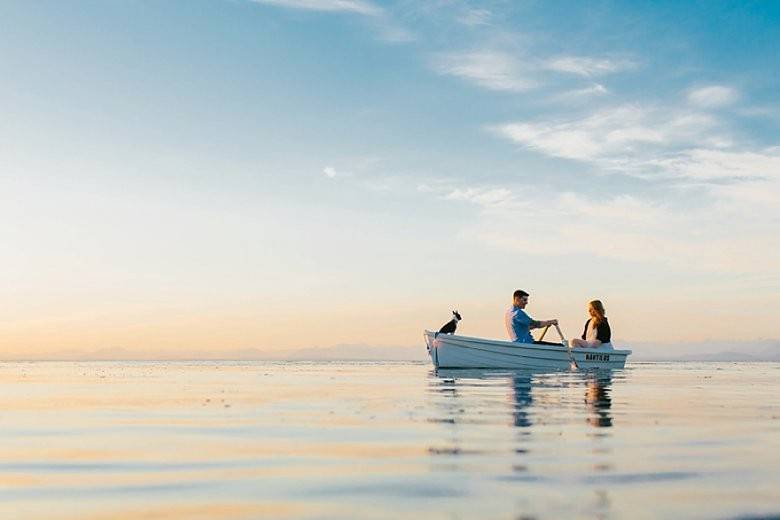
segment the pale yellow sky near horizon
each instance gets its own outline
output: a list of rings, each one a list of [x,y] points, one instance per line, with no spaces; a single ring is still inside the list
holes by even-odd
[[[271,309],[243,307],[209,309],[207,305],[180,309],[134,308],[123,314],[116,309],[100,313],[85,309],[0,322],[0,351],[5,358],[35,357],[56,354],[62,351],[91,351],[110,348],[120,348],[147,354],[156,352],[180,355],[228,352],[239,349],[254,348],[271,352],[288,349],[334,346],[338,344],[363,344],[389,347],[423,345],[421,335],[423,328],[436,329],[448,319],[449,310],[439,303],[403,305],[398,302],[359,306],[335,305],[331,308],[318,307],[314,313],[294,307]],[[771,327],[772,303],[769,298],[758,310],[746,309],[738,298],[725,305],[709,305],[701,301],[666,298],[662,305],[646,305],[628,298],[604,298],[615,335],[616,343],[630,347],[632,342],[693,342],[711,339],[739,341],[776,338]],[[503,312],[509,306],[504,302],[465,301],[459,308],[464,317],[458,333],[482,337],[504,338]],[[586,316],[584,309],[562,298],[547,297],[543,303],[530,303],[528,312],[537,319],[559,318],[566,337],[578,336]]]

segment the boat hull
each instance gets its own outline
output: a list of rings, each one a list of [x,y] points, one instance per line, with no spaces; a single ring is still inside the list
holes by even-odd
[[[612,369],[623,368],[630,350],[617,350],[610,348],[578,348],[570,349],[562,345],[527,344],[437,333],[425,330],[424,337],[433,365],[438,368],[489,368],[562,370],[577,369]]]

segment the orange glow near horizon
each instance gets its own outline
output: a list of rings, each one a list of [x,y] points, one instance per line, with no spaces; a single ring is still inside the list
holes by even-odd
[[[391,347],[418,345],[422,329],[436,329],[449,319],[449,309],[444,305],[420,302],[417,306],[386,302],[382,304],[361,306],[340,304],[303,311],[290,306],[273,309],[222,308],[213,310],[193,308],[175,311],[154,309],[92,314],[84,310],[47,318],[6,321],[0,325],[0,348],[5,359],[36,357],[76,351],[84,353],[104,349],[120,349],[143,356],[170,355],[185,357],[247,349],[257,349],[272,352],[289,349],[327,347],[339,344],[361,344]],[[738,300],[728,307],[708,307],[705,302],[668,301],[662,306],[654,307],[614,298],[604,301],[618,341],[663,342],[694,342],[717,338],[728,341],[772,337],[771,316],[742,307]],[[504,338],[502,314],[505,306],[501,301],[489,305],[479,302],[461,302],[459,309],[464,317],[459,328],[460,334],[484,337]],[[566,312],[555,312],[555,307],[563,304],[562,300],[529,304],[529,313],[537,319],[559,318],[568,338],[579,336],[586,314],[576,305],[566,305]],[[745,323],[744,333],[740,334],[734,323]]]

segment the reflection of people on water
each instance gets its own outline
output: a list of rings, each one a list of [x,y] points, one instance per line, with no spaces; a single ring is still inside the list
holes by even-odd
[[[511,410],[513,425],[520,427],[531,427],[532,423],[530,410],[533,405],[532,388],[532,373],[519,371],[510,374],[487,370],[474,369],[470,370],[454,370],[440,369],[435,372],[437,378],[435,386],[437,393],[444,395],[451,399],[440,402],[449,416],[445,419],[437,419],[436,422],[457,422],[463,419],[466,412],[469,408],[461,401],[465,398],[459,388],[473,386],[476,380],[497,380],[502,382],[506,381],[508,389],[507,396]]]
[[[513,417],[515,426],[522,427],[528,427],[533,424],[530,418],[529,409],[533,402],[531,391],[531,374],[514,373],[511,380],[512,386],[512,394],[514,402]]]
[[[611,377],[609,373],[605,374],[593,373],[588,375],[585,397],[585,403],[587,404],[589,412],[588,423],[596,427],[611,427],[612,425],[610,388],[611,390]]]

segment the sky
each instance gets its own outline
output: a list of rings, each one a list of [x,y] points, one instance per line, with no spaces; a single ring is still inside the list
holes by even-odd
[[[559,318],[568,337],[580,335],[590,298],[604,301],[617,345],[719,341],[745,342],[775,340],[780,306],[780,54],[780,4],[773,2],[652,2],[273,0],[80,0],[75,2],[7,0],[0,5],[0,357],[42,356],[116,348],[150,355],[330,347],[347,344],[387,348],[422,346],[422,330],[439,328],[456,308],[462,315],[460,334],[503,339],[503,314],[516,288],[532,293],[528,313],[538,319]]]

